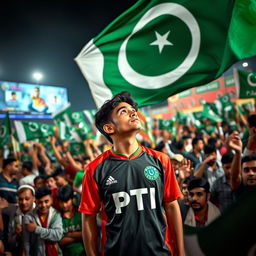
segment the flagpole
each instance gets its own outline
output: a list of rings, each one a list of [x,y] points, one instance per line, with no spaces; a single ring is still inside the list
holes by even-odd
[[[239,99],[240,95],[240,83],[238,73],[237,68],[233,68],[233,72],[235,81],[235,85],[237,94],[237,99]]]

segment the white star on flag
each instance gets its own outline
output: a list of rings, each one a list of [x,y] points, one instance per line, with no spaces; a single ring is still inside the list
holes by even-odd
[[[159,53],[161,53],[165,45],[172,45],[170,46],[174,45],[169,41],[167,40],[168,34],[169,36],[170,31],[169,31],[163,35],[161,35],[157,32],[155,30],[155,33],[157,40],[156,40],[149,45],[157,45],[159,48]]]

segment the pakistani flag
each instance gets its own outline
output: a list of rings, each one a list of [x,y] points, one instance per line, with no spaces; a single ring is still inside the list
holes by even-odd
[[[86,117],[88,120],[90,124],[94,124],[95,120],[95,119],[94,117],[97,111],[96,109],[91,109],[93,110],[84,110],[83,112]]]
[[[245,0],[230,0],[217,0],[213,2],[209,0],[151,0],[140,0],[115,20],[85,46],[75,59],[88,83],[97,106],[101,106],[105,100],[122,91],[129,91],[140,106],[150,105],[162,102],[170,96],[176,94],[189,88],[209,83],[217,78],[234,63],[240,58],[250,57],[256,54],[256,47],[253,43],[256,37],[256,27],[255,18],[252,18],[254,24],[246,16],[248,5],[244,4]],[[247,0],[251,5],[252,13],[255,2]],[[241,47],[245,42],[248,48]],[[240,38],[242,32],[244,37]],[[239,25],[243,22],[243,27]]]
[[[161,130],[167,130],[171,131],[174,124],[173,120],[167,120],[161,119],[159,120],[158,121],[158,129]]]
[[[75,128],[77,127],[67,125],[65,122],[60,121],[60,122],[57,123],[58,128],[59,138],[62,140],[69,140],[69,141],[73,140],[80,143],[82,140],[81,136],[78,133],[79,128]]]
[[[236,81],[237,90],[238,98],[242,99],[245,98],[256,98],[256,73],[250,72],[246,72],[238,70],[237,73],[238,73],[238,81]],[[236,77],[237,79],[237,76],[235,76]]]
[[[9,118],[9,114],[7,111],[5,118],[4,118],[0,127],[0,148],[1,148],[7,143],[9,138],[11,134],[11,126]]]
[[[226,119],[234,119],[236,115],[236,110],[235,105],[234,103],[230,101],[230,97],[228,93],[227,93],[222,96],[223,97],[218,98],[215,102],[215,108],[217,113],[221,116]]]
[[[47,124],[42,123],[33,121],[19,121],[15,120],[14,123],[15,128],[19,143],[22,143],[31,140],[37,139],[39,138],[53,136],[54,134],[54,129],[53,125]]]
[[[222,121],[222,118],[215,113],[212,109],[208,103],[205,103],[203,107],[203,109],[202,114],[203,118],[209,119],[210,121],[214,123]]]
[[[70,143],[69,141],[69,150],[71,154],[72,155],[85,154],[86,152],[85,145],[84,147],[83,143],[80,143],[75,141],[71,141]]]
[[[57,125],[59,122],[65,122],[68,126],[72,126],[72,112],[71,105],[69,102],[67,105],[60,109],[56,112],[52,114],[52,116],[54,120],[54,121]]]
[[[71,114],[71,118],[72,124],[79,124],[83,122],[85,122],[84,117],[84,116],[83,112],[74,112]]]

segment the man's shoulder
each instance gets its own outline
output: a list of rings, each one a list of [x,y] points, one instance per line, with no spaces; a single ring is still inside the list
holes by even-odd
[[[87,165],[87,169],[94,169],[100,164],[105,161],[105,160],[111,156],[111,150],[108,150],[104,152],[95,159],[92,161]]]
[[[153,156],[154,157],[161,159],[168,160],[169,158],[170,157],[166,154],[160,151],[154,150],[154,149],[142,146],[142,150],[146,153]]]

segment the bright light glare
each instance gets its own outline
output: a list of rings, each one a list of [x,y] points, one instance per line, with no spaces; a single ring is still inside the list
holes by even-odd
[[[33,75],[34,78],[38,81],[42,79],[43,75],[41,73],[37,72],[36,71]]]
[[[243,62],[242,65],[243,67],[247,67],[248,65],[248,63],[247,62]]]

